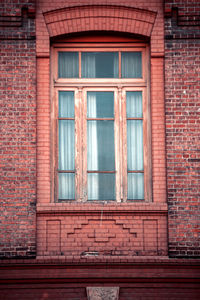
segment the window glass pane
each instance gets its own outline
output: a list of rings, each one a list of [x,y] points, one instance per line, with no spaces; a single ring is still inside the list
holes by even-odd
[[[143,170],[143,124],[142,120],[127,120],[127,156],[128,170],[133,170],[131,171],[138,170]]]
[[[59,120],[59,170],[74,170],[74,120]]]
[[[119,77],[118,55],[118,53],[116,52],[83,52],[81,56],[82,76],[84,78],[115,78]]]
[[[121,62],[122,74],[122,78],[142,78],[142,53],[140,52],[122,52],[121,55]]]
[[[59,117],[62,118],[73,118],[74,116],[74,92],[70,91],[60,91],[59,94]]]
[[[92,171],[115,171],[115,163],[114,140],[114,121],[88,121],[87,134],[87,158],[88,170]]]
[[[142,118],[143,116],[142,99],[142,92],[138,91],[140,92],[127,92],[126,95],[126,110],[127,118]]]
[[[88,176],[88,200],[115,200],[115,174],[111,174],[99,173],[101,174],[93,173],[89,173]]]
[[[112,92],[88,92],[87,95],[87,116],[90,118],[110,118],[114,117],[114,93]]]
[[[75,177],[74,173],[59,173],[59,193],[58,197],[60,200],[69,199],[75,199]]]
[[[79,76],[79,61],[78,52],[59,52],[58,55],[58,77],[61,78],[78,78]]]
[[[143,200],[144,198],[144,174],[142,173],[128,173],[128,199],[139,199]]]

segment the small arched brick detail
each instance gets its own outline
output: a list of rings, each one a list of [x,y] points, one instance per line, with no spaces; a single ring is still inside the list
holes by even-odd
[[[54,37],[60,35],[78,32],[93,31],[114,31],[130,33],[145,36],[150,37],[156,17],[156,13],[152,11],[133,8],[131,7],[120,6],[100,5],[96,5],[92,6],[80,6],[60,9],[52,11],[44,12],[44,17],[50,37]]]

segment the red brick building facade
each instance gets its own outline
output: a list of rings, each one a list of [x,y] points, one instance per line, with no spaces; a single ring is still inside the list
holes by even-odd
[[[0,30],[1,45],[1,142],[1,219],[0,223],[1,299],[111,299],[171,299],[198,299],[199,292],[200,270],[199,161],[200,67],[200,5],[198,1],[164,1],[159,0],[141,1],[74,1],[21,0],[17,1],[4,1],[1,5]],[[114,169],[90,169],[88,151],[90,142],[87,131],[91,122],[114,122],[114,145],[107,166],[114,156]],[[112,55],[117,57],[117,75],[101,76],[88,74],[84,69],[84,56],[88,55],[87,62],[94,61],[93,57],[107,53],[110,63]],[[60,167],[62,158],[61,122],[74,124],[74,144],[74,168],[68,167],[71,158]],[[113,96],[113,117],[89,116],[89,101],[102,92]],[[128,121],[142,124],[142,148],[138,148],[139,138],[136,143],[137,159],[143,167],[130,167],[129,128]],[[100,178],[114,176],[113,198],[111,202],[106,190],[113,190],[110,180],[101,198],[102,188],[97,194],[89,184],[92,174]],[[127,103],[136,96],[142,99],[141,113],[129,115]],[[74,100],[74,113],[68,114],[62,106],[62,99]],[[128,65],[134,61],[126,58],[131,55],[142,58],[136,74]],[[64,187],[69,177],[73,179],[74,193]],[[73,57],[77,57],[77,74],[71,72],[70,63],[76,70]],[[133,182],[139,182],[137,190],[131,187]],[[62,55],[69,56],[71,60],[61,60]],[[94,129],[91,148],[94,149]],[[108,130],[104,129],[104,141]],[[96,160],[93,154],[91,165]]]

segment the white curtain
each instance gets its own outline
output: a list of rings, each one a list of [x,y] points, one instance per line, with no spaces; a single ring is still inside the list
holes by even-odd
[[[75,153],[74,149],[75,145],[75,137],[74,120],[59,120],[59,171],[74,171],[75,165],[75,161],[74,157]],[[74,173],[59,173],[59,199],[74,199],[75,195],[74,180]],[[74,96],[73,92],[59,92],[59,118],[74,118]]]
[[[142,76],[142,67],[141,52],[122,52],[122,58],[121,56],[122,62],[122,78],[141,78]]]
[[[128,199],[144,199],[144,177],[143,173],[137,173],[139,171],[143,171],[144,167],[143,166],[143,120],[132,120],[128,119],[127,122],[127,161],[128,165],[127,167],[128,171],[135,171],[137,172],[135,173],[128,173]],[[127,103],[126,101],[127,118],[142,118],[142,92],[127,92]]]
[[[93,53],[83,53],[82,56],[82,61],[81,59],[82,67],[82,77],[85,78],[95,78],[96,76],[96,65],[95,54]]]
[[[58,72],[59,78],[78,78],[79,76],[79,65],[78,52],[59,52],[58,67]]]
[[[136,171],[137,170],[142,171],[143,169],[143,124],[142,120],[127,120],[127,138],[128,158],[127,156],[128,162],[128,170],[132,171]]]
[[[70,171],[74,170],[74,120],[59,120],[59,170],[63,170]]]
[[[117,52],[117,55],[114,55],[114,67],[113,65],[114,71],[114,76],[112,77],[117,78],[119,78],[119,55]]]
[[[115,78],[119,77],[119,68],[118,57],[118,53],[110,52],[84,52],[83,51],[81,60],[82,62],[82,77],[85,78]]]
[[[61,200],[74,200],[75,198],[75,177],[74,173],[59,173],[59,197],[57,197]]]
[[[99,169],[98,166],[98,150],[97,129],[97,121],[88,121],[87,128],[87,167],[89,171],[96,171]],[[98,200],[99,198],[99,181],[98,174],[93,173],[89,173],[88,176],[88,200]],[[96,93],[94,92],[89,92],[87,95],[87,114],[89,118],[96,118],[97,116],[97,108]]]
[[[142,173],[128,173],[128,199],[144,200],[144,174]]]

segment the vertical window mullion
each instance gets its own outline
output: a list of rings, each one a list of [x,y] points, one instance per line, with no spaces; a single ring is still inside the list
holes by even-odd
[[[119,51],[119,78],[121,78],[121,51]]]
[[[74,99],[75,103],[74,102],[75,112],[75,199],[79,202],[82,196],[82,175],[81,177],[82,171],[82,110],[81,106],[82,102],[82,89],[76,90],[75,91],[75,95]]]
[[[118,91],[120,90],[115,90],[114,93],[114,133],[115,153],[115,170],[116,174],[115,179],[115,185],[116,201],[119,202],[121,201],[121,179],[120,175],[121,171],[121,166],[120,147],[120,104],[119,104],[121,93]]]
[[[81,78],[82,69],[81,66],[81,51],[78,52],[79,68],[79,78]]]
[[[82,139],[81,137],[82,145],[82,150],[81,148],[82,154],[82,195],[82,199],[84,202],[87,201],[87,91],[84,89],[82,93],[82,99],[81,97],[82,102],[81,106],[82,110]]]
[[[127,185],[127,134],[126,115],[126,93],[125,89],[122,89],[121,104],[121,129],[122,127],[121,134],[121,157],[121,161],[122,169],[121,174],[122,180],[121,178],[122,186],[123,198],[123,202],[126,202],[127,200],[127,192],[128,188]]]

